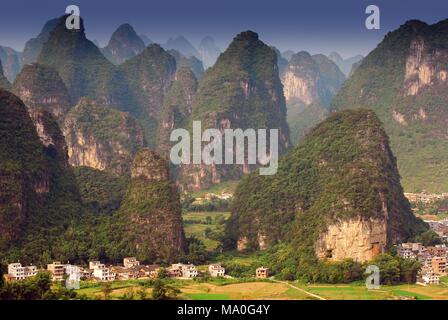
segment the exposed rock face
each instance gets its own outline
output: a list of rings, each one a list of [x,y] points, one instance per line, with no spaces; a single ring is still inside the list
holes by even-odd
[[[124,111],[132,111],[136,106],[127,84],[126,79],[118,69],[102,55],[100,51],[91,41],[86,38],[84,26],[81,18],[81,30],[68,30],[65,26],[65,15],[59,19],[57,25],[47,41],[43,46],[38,62],[41,64],[50,66],[56,69],[68,90],[71,100],[71,104],[75,105],[81,97],[87,97],[95,99],[102,104],[117,107]]]
[[[42,152],[42,147],[31,120],[23,103],[14,95],[0,88],[0,127],[1,131],[0,138],[0,188],[1,192],[0,211],[0,247],[4,250],[23,236],[28,219],[31,214],[33,203],[39,198],[38,194],[48,192],[49,178],[46,160]]]
[[[226,51],[219,58],[213,67],[207,70],[199,86],[198,92],[194,101],[190,121],[201,121],[202,128],[217,128],[223,133],[225,129],[279,129],[279,152],[283,153],[289,147],[289,132],[286,120],[286,110],[282,87],[278,74],[277,57],[275,51],[258,39],[258,35],[248,30],[236,36]],[[199,189],[226,180],[239,178],[256,167],[246,163],[242,165],[185,165],[180,169],[178,180],[183,189]]]
[[[0,61],[2,61],[4,74],[8,80],[8,81],[12,83],[19,72],[22,64],[22,57],[20,53],[9,47],[0,46]]]
[[[168,50],[168,53],[174,57],[176,61],[176,64],[178,69],[181,67],[186,66],[190,68],[193,72],[196,78],[196,79],[200,80],[203,76],[204,72],[204,68],[202,62],[197,58],[193,56],[188,57],[188,58],[183,55],[179,52],[175,50]]]
[[[282,80],[284,87],[285,99],[289,102],[298,101],[306,105],[309,105],[316,102],[326,106],[328,106],[333,95],[338,91],[345,79],[345,77],[339,69],[333,62],[323,55],[318,55],[312,56],[308,53],[303,51],[294,55],[286,67]]]
[[[268,248],[279,242],[288,242],[297,251],[307,255],[312,252],[315,258],[330,258],[336,260],[351,258],[358,261],[367,261],[398,240],[405,240],[425,228],[413,215],[409,203],[404,196],[394,156],[390,150],[387,137],[378,119],[373,112],[364,110],[337,112],[315,127],[297,147],[289,152],[280,160],[277,174],[271,177],[260,176],[254,173],[245,178],[238,187],[233,202],[232,212],[226,230],[235,247],[248,250]]]
[[[199,59],[200,59],[200,55],[196,48],[183,36],[180,35],[174,38],[169,38],[167,42],[166,43],[162,45],[165,50],[171,50],[173,49],[179,52],[187,57],[193,56]]]
[[[67,90],[62,80],[53,68],[35,63],[31,64],[25,65],[20,73],[17,77],[14,83],[13,90],[30,109],[36,109],[43,108],[51,113],[62,123],[63,119],[70,108],[70,98]]]
[[[7,89],[5,90],[10,90],[11,88],[11,84],[4,75],[2,65],[0,59],[0,88]]]
[[[292,141],[295,144],[315,125],[324,119],[328,114],[329,105],[332,98],[340,88],[345,80],[345,76],[339,69],[335,63],[325,56],[320,54],[312,56],[307,52],[303,51],[292,56],[288,64],[284,68],[282,80],[288,111],[288,123],[290,127]]]
[[[201,40],[198,50],[199,50],[200,57],[203,63],[205,68],[209,68],[209,67],[213,66],[216,61],[221,53],[220,49],[216,46],[213,38],[209,36],[207,36]]]
[[[170,156],[169,155],[171,144],[169,140],[172,130],[179,128],[187,128],[188,120],[191,115],[192,111],[193,100],[195,96],[198,87],[198,83],[191,69],[186,66],[182,66],[176,73],[175,79],[172,85],[166,95],[163,108],[160,119],[158,145],[157,149],[160,155]]]
[[[117,216],[123,231],[120,235],[120,245],[127,248],[129,253],[136,256],[141,260],[150,262],[159,261],[173,262],[185,251],[185,237],[182,225],[180,198],[176,188],[169,180],[168,163],[167,161],[148,149],[142,149],[136,156],[132,166],[132,177],[130,185]]]
[[[43,28],[37,37],[29,40],[25,45],[23,56],[23,64],[30,64],[38,61],[38,59],[44,44],[47,42],[50,37],[51,32],[53,32],[59,22],[59,17],[51,20],[47,21]]]
[[[31,119],[25,105],[15,95],[0,89],[0,198],[0,245],[3,255],[12,245],[16,251],[23,245],[30,245],[24,239],[32,233],[44,241],[48,236],[48,228],[53,228],[51,233],[57,233],[63,225],[81,214],[82,210],[79,205],[79,196],[74,179],[67,162],[67,150],[63,136],[53,116],[47,111],[40,109],[31,111]]]
[[[65,121],[63,130],[68,146],[69,161],[72,166],[85,166],[107,171],[118,175],[129,174],[131,162],[138,150],[142,148],[145,144],[143,131],[134,118],[127,113],[116,110],[106,106],[101,105],[89,99],[82,99],[77,106],[68,113]]]
[[[371,260],[377,255],[384,252],[387,245],[387,221],[380,219],[369,221],[364,221],[358,218],[348,220],[335,224],[329,225],[327,231],[321,233],[318,240],[315,245],[316,256],[322,259],[325,258],[338,261],[343,260],[349,257],[359,262],[363,262]]]
[[[448,115],[447,109],[448,101],[448,48],[444,45],[448,40],[448,19],[431,26],[418,20],[409,21],[393,32],[389,33],[377,48],[370,53],[355,70],[340,92],[335,96],[332,105],[335,110],[366,107],[375,111],[384,123],[386,131],[391,136],[391,145],[397,158],[403,185],[406,191],[413,192],[420,190],[437,193],[446,191],[448,187],[448,173],[445,169],[448,162],[448,152],[446,148]]]
[[[364,58],[362,55],[358,55],[344,59],[336,52],[332,52],[329,56],[330,59],[337,64],[337,65],[343,73],[347,76],[349,76],[349,75],[355,66],[358,65],[360,61]]]
[[[425,87],[438,84],[446,86],[448,71],[448,67],[443,65],[439,66],[437,64],[437,60],[448,56],[448,52],[440,50],[430,51],[425,46],[425,40],[422,36],[412,40],[411,43],[408,57],[406,63],[406,67],[404,81],[405,90],[407,95],[415,96],[422,91]]]
[[[176,63],[174,58],[157,44],[152,44],[145,49],[142,53],[120,65],[120,69],[122,70],[130,84],[130,87],[137,100],[137,102],[141,109],[141,114],[135,117],[143,118],[148,129],[146,136],[151,147],[156,145],[154,133],[157,127],[163,105],[165,94],[170,87],[174,78],[176,71]]]
[[[132,58],[140,53],[145,49],[145,45],[143,41],[136,33],[132,26],[128,24],[123,24],[113,33],[111,38],[107,46],[102,50],[104,54],[109,60],[115,64],[120,64],[129,59]]]

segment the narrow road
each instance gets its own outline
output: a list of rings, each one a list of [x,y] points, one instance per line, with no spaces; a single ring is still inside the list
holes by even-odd
[[[312,293],[301,288],[295,286],[289,283],[283,281],[275,280],[272,278],[270,278],[270,280],[277,283],[281,283],[289,286],[290,287],[295,289],[308,295],[321,300],[328,300],[318,295]]]

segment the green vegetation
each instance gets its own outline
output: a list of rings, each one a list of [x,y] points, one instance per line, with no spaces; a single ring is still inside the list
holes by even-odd
[[[447,114],[446,107],[448,100],[446,84],[436,79],[431,79],[431,85],[421,86],[415,95],[409,94],[408,88],[419,75],[409,75],[405,81],[406,63],[410,56],[415,60],[418,55],[420,63],[429,63],[428,68],[434,68],[434,74],[444,69],[448,62],[446,54],[433,55],[433,52],[447,52],[448,19],[433,25],[429,25],[420,21],[412,20],[403,25],[397,30],[388,34],[384,39],[363,61],[333,100],[332,105],[334,110],[364,108],[372,108],[384,124],[385,129],[391,139],[391,147],[397,158],[398,166],[402,179],[403,188],[409,192],[446,192],[448,188],[448,146],[445,139]]]
[[[414,235],[426,230],[425,226],[415,218],[411,211],[409,203],[404,196],[394,158],[388,146],[388,139],[378,119],[373,112],[365,110],[338,112],[314,128],[304,141],[280,160],[277,174],[273,176],[260,176],[255,173],[246,177],[238,187],[233,200],[232,215],[228,221],[224,246],[228,248],[235,248],[238,240],[245,237],[247,250],[256,250],[260,247],[259,234],[263,235],[265,244],[272,249],[277,272],[287,278],[291,276],[319,281],[320,267],[322,267],[325,281],[331,281],[332,267],[339,268],[345,266],[317,265],[314,249],[314,245],[320,235],[329,224],[354,218],[384,220],[383,205],[388,208],[388,226],[400,239],[409,239]],[[291,243],[291,248],[287,245],[275,247],[277,243]]]

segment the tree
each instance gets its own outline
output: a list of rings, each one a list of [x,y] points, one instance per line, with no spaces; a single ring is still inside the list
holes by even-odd
[[[1,290],[4,284],[4,278],[3,271],[3,267],[0,263],[0,290]]]
[[[102,293],[105,300],[109,300],[110,299],[110,295],[113,290],[112,287],[112,283],[110,282],[104,282],[106,283],[102,283],[101,288]]]
[[[423,244],[425,246],[433,246],[437,244],[441,244],[442,242],[439,236],[434,231],[429,229],[429,230],[426,231],[415,237],[415,242],[419,242]]]
[[[399,259],[388,254],[380,254],[373,259],[368,265],[377,265],[380,270],[380,278],[382,284],[391,285],[396,284],[400,282],[401,275],[400,270],[400,264]]]
[[[164,284],[161,280],[156,280],[154,284],[153,290],[152,293],[152,299],[155,300],[166,300],[167,298],[167,289]]]

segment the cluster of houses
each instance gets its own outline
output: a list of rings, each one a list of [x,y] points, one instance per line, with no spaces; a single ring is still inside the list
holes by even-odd
[[[448,241],[448,219],[444,219],[444,220],[435,221],[431,220],[424,220],[429,226],[442,240],[447,241]]]
[[[442,200],[448,198],[448,193],[436,194],[432,194],[425,192],[421,192],[423,193],[404,193],[405,197],[412,203],[417,203],[419,202],[425,204],[429,204],[435,202],[433,201]]]
[[[447,262],[448,258],[448,247],[442,245],[430,246],[426,247],[419,243],[403,243],[398,246],[397,254],[404,259],[415,259],[422,263],[422,267],[418,276],[417,283],[425,285],[432,284],[440,284],[440,277],[448,274]]]
[[[160,265],[141,265],[139,261],[134,257],[128,257],[123,259],[123,265],[119,266],[108,266],[98,261],[90,261],[88,267],[75,266],[58,262],[54,262],[47,265],[47,271],[50,272],[53,281],[63,281],[66,277],[70,268],[75,267],[79,274],[79,278],[85,280],[106,281],[123,280],[143,278],[157,278],[161,269]],[[37,275],[39,269],[35,266],[23,266],[19,263],[12,263],[8,265],[8,273],[5,277],[7,281],[12,281],[23,280]],[[166,273],[168,277],[187,279],[191,279],[197,277],[199,273],[195,265],[191,264],[176,263],[166,268]],[[225,277],[225,268],[218,264],[213,264],[208,267],[208,272],[211,277]]]
[[[124,280],[144,278],[157,278],[161,269],[160,265],[141,265],[139,261],[134,257],[128,257],[123,259],[123,265],[119,266],[108,266],[98,261],[90,261],[88,267],[76,266],[59,262],[54,262],[47,265],[46,271],[50,272],[53,281],[63,281],[73,268],[79,273],[79,279],[86,280],[90,280],[103,282],[119,280]],[[7,281],[16,281],[23,280],[36,275],[40,270],[35,266],[23,266],[19,263],[12,263],[8,265],[8,274],[4,276]],[[165,269],[168,277],[183,279],[192,279],[197,277],[200,273],[194,264],[186,264],[178,263],[172,265]],[[218,264],[212,264],[208,266],[208,274],[212,277],[226,277],[225,268]],[[256,269],[255,277],[261,279],[269,277],[268,268],[261,267]]]

